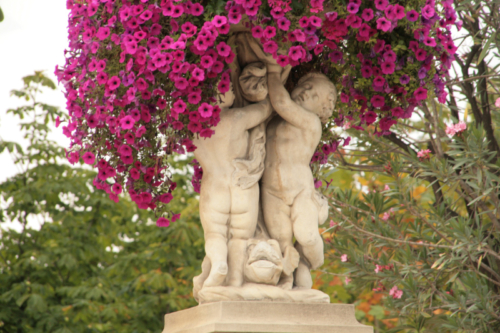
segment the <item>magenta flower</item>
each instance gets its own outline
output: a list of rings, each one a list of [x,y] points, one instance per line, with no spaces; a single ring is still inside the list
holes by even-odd
[[[397,19],[399,20],[404,18],[405,16],[405,8],[402,6],[398,4],[397,4],[395,5],[394,6],[394,11],[396,18]]]
[[[229,91],[230,89],[230,81],[227,81],[221,80],[218,85],[218,89],[220,93],[225,93]],[[193,104],[195,104],[194,102]]]
[[[395,67],[395,63],[387,61],[381,64],[381,70],[383,74],[389,75],[393,73],[394,73]]]
[[[170,220],[166,219],[168,218],[161,217],[157,219],[156,224],[157,227],[169,227],[170,224]]]
[[[279,19],[278,18],[277,24],[279,29],[280,29],[284,31],[288,31],[291,23],[290,22],[289,20],[284,17],[283,17]]]
[[[325,15],[326,19],[330,22],[331,22],[335,21],[338,16],[337,12],[327,12]],[[302,23],[301,25],[299,20],[299,23],[303,28],[308,25],[308,21],[305,25],[306,26],[302,26]],[[302,20],[304,17],[301,19]]]
[[[118,152],[123,156],[131,156],[132,154],[132,150],[129,145],[123,144],[123,145],[122,144],[118,150]]]
[[[302,46],[294,46],[289,48],[289,56],[292,60],[297,61],[302,58],[302,57],[305,52],[305,51]]]
[[[85,163],[90,165],[94,164],[95,160],[95,155],[91,152],[87,152],[83,154],[82,158],[84,162]]]
[[[97,35],[98,39],[103,40],[104,40],[109,37],[110,33],[110,29],[107,27],[100,27],[97,33]]]
[[[125,130],[132,129],[135,123],[135,122],[134,118],[131,117],[133,116],[128,115],[124,117],[120,120],[120,127]]]
[[[373,83],[374,86],[382,87],[385,83],[386,81],[382,76],[378,76],[374,78]]]
[[[202,69],[198,68],[195,68],[191,73],[192,77],[199,81],[203,81],[205,78],[205,73]]]
[[[388,5],[385,9],[384,11],[386,16],[388,20],[392,20],[391,21],[396,19],[396,14],[392,5]]]
[[[361,69],[362,76],[365,78],[368,78],[372,76],[373,74],[373,72],[371,66],[363,66]]]
[[[322,20],[320,18],[315,16],[311,16],[310,18],[309,16],[309,21],[310,25],[311,25],[317,28],[320,28],[322,24]]]
[[[170,193],[165,193],[160,196],[159,201],[166,204],[170,203],[170,202],[173,198],[172,194]]]
[[[140,173],[137,169],[133,168],[130,171],[130,175],[132,179],[137,180],[140,178]]]
[[[368,37],[370,33],[371,29],[371,28],[368,24],[364,23],[363,23],[359,29],[359,34],[364,37]]]
[[[108,86],[110,90],[115,90],[119,87],[121,83],[120,79],[116,76],[112,76],[107,82]]]
[[[376,22],[377,22],[377,29],[386,32],[391,28],[391,23],[386,19],[382,17],[383,18],[379,18]],[[381,1],[383,0],[378,0]]]
[[[193,121],[189,123],[187,127],[192,133],[196,133],[200,131],[202,128],[201,124],[197,121]]]
[[[371,98],[371,102],[374,107],[379,108],[383,107],[385,104],[385,100],[383,96],[379,95],[375,95]]]
[[[408,21],[413,22],[417,21],[418,17],[419,17],[419,13],[414,10],[411,10],[407,12],[406,17]]]
[[[217,27],[221,27],[227,23],[227,18],[224,16],[219,15],[215,15],[215,16],[212,21],[213,24]]]
[[[425,19],[430,19],[435,15],[435,11],[433,7],[429,5],[427,5],[423,7],[421,12],[423,17],[427,18]]]
[[[204,10],[203,6],[199,3],[194,3],[191,8],[191,15],[195,16],[199,16],[203,14]]]
[[[201,116],[201,117],[206,118],[211,117],[213,112],[213,108],[210,104],[206,103],[202,103],[198,109],[198,111]]]
[[[268,41],[263,44],[263,50],[267,53],[273,54],[274,53],[278,50],[278,44],[274,41]]]
[[[263,36],[268,39],[269,39],[273,38],[276,34],[276,28],[272,26],[269,26],[265,28],[263,32]]]
[[[211,67],[213,63],[213,61],[212,57],[208,56],[203,56],[201,59],[200,64],[203,68],[207,69]]]
[[[396,57],[396,53],[394,51],[390,50],[387,51],[383,53],[383,57],[384,61],[395,62],[396,62],[397,58]]]
[[[371,111],[368,111],[364,113],[363,118],[365,121],[367,125],[369,125],[375,122],[377,118],[377,114],[375,112]]]
[[[375,0],[375,6],[378,10],[382,11],[385,10],[385,9],[388,5],[389,4],[387,0]]]
[[[144,126],[142,126],[138,128],[135,134],[136,137],[138,138],[145,134],[146,132],[146,127]]]
[[[407,75],[405,74],[401,76],[400,79],[400,83],[404,85],[408,84],[410,81],[410,77]]]
[[[424,87],[420,87],[416,89],[414,93],[414,96],[417,101],[419,101],[427,99],[427,93],[428,93],[427,89],[423,88]]]
[[[241,13],[240,15],[239,11],[235,11],[231,12],[231,10],[228,16],[228,19],[231,24],[238,24],[240,22],[241,18]]]
[[[373,10],[369,8],[365,9],[364,9],[362,14],[361,16],[365,21],[369,21],[374,18]]]
[[[381,131],[386,131],[390,130],[390,127],[398,122],[390,117],[383,117],[379,122],[379,126]]]
[[[263,28],[260,26],[254,26],[251,31],[254,38],[259,39],[263,36]]]
[[[283,67],[287,66],[289,63],[289,58],[287,56],[283,55],[279,55],[277,61],[278,64]]]
[[[118,194],[122,193],[122,186],[120,184],[114,183],[116,184],[113,184],[112,188],[113,192],[116,192],[114,193]]]
[[[299,24],[301,28],[304,28],[308,26],[309,24],[309,18],[305,16],[304,16],[299,20]]]
[[[453,41],[451,41],[449,42],[444,44],[445,50],[451,55],[455,54],[457,49],[458,48],[454,45]]]
[[[423,61],[425,60],[427,56],[427,52],[423,49],[417,49],[417,51],[415,53],[416,59],[419,61]]]
[[[224,42],[220,42],[216,47],[219,54],[220,55],[223,57],[228,57],[231,51],[231,47]]]
[[[349,2],[351,3],[348,3],[347,7],[347,11],[352,14],[354,14],[358,12],[359,10],[359,5],[353,2]]]
[[[428,36],[426,38],[425,36],[423,43],[427,46],[431,47],[435,47],[436,46],[436,42],[435,39]]]
[[[400,107],[396,107],[391,110],[392,116],[395,117],[399,118],[403,116],[404,114],[404,110]]]

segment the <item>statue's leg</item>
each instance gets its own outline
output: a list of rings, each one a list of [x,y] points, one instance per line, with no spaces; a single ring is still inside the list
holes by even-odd
[[[292,222],[290,216],[291,213],[290,208],[283,200],[270,193],[264,188],[261,191],[262,201],[261,199],[262,205],[264,220],[269,233],[270,237],[278,241],[283,257],[283,273],[279,283],[280,286],[285,289],[291,289],[293,285],[293,272],[297,266],[298,257],[297,257],[295,249],[293,247],[293,235]]]
[[[227,244],[228,226],[230,222],[230,193],[228,188],[223,187],[219,184],[212,186],[215,183],[204,179],[201,190],[199,207],[200,217],[204,231],[206,255],[210,261],[211,265],[210,273],[203,285],[205,287],[223,285],[227,275],[228,270],[227,259]]]
[[[291,208],[291,213],[293,224],[293,233],[297,241],[300,245],[301,253],[309,264],[312,269],[316,269],[322,265],[324,261],[324,249],[323,240],[319,234],[318,225],[318,219],[319,213],[317,204],[313,201],[313,194],[314,190],[303,190],[296,198]]]
[[[231,186],[231,222],[229,227],[228,258],[229,273],[228,274],[228,285],[233,286],[241,286],[243,283],[243,274],[244,260],[246,256],[246,250],[247,240],[253,237],[256,229],[258,213],[259,193],[259,184],[255,184],[248,189],[242,189],[237,186]]]

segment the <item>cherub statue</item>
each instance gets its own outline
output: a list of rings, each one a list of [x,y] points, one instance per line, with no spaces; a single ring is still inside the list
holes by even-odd
[[[279,116],[272,119],[267,126],[266,137],[266,152],[265,167],[261,183],[261,196],[264,221],[270,236],[278,241],[283,254],[285,268],[293,259],[293,236],[296,240],[296,247],[300,255],[300,262],[295,273],[295,282],[292,275],[282,276],[279,284],[286,289],[291,289],[294,283],[297,287],[311,288],[312,280],[309,271],[322,265],[324,261],[323,242],[318,231],[318,221],[323,222],[326,218],[325,213],[325,201],[315,189],[310,162],[322,135],[322,125],[332,114],[337,98],[336,88],[325,75],[318,73],[310,73],[301,78],[290,95],[280,80],[281,66],[269,55],[264,54],[257,44],[252,48],[261,60],[267,64],[269,93],[271,104]]]
[[[265,147],[265,121],[271,115],[272,109],[268,95],[266,64],[255,62],[246,65],[238,78],[238,91],[245,100],[246,106],[234,107],[235,96],[232,91],[226,93],[220,104],[221,109],[220,120],[212,137],[208,139],[197,139],[193,141],[197,148],[194,153],[203,169],[203,180],[201,185],[199,209],[200,217],[204,231],[206,256],[202,264],[202,274],[194,278],[194,297],[204,287],[211,287],[225,285],[237,287],[243,285],[243,272],[247,241],[255,235],[259,209],[259,181],[264,169]],[[248,102],[257,102],[249,105]]]
[[[235,96],[230,92],[226,93],[221,104],[220,122],[215,129],[214,135],[208,139],[195,139],[194,143],[197,147],[194,154],[203,169],[203,178],[201,186],[199,205],[200,217],[204,231],[206,257],[202,265],[203,272],[195,281],[195,290],[204,287],[218,286],[226,284],[239,287],[243,281],[243,265],[240,259],[246,254],[246,241],[254,236],[257,222],[259,198],[259,189],[258,182],[263,171],[264,147],[264,140],[256,136],[252,141],[250,130],[262,123],[271,115],[272,110],[267,91],[266,68],[261,64],[252,64],[243,70],[242,76],[260,76],[256,83],[247,87],[246,95],[252,96],[253,101],[258,102],[239,108],[231,108]]]

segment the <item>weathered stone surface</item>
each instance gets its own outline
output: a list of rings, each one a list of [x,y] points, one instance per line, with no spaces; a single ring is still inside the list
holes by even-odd
[[[308,304],[273,302],[256,302],[247,301],[243,302],[220,302],[207,304],[165,315],[165,327],[162,333],[191,333],[240,332],[268,332],[333,333],[373,333],[373,328],[359,323],[355,318],[353,305],[337,304]]]

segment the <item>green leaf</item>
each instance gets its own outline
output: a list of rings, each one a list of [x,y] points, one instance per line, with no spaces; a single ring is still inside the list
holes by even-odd
[[[4,19],[4,15],[2,10],[0,6],[0,21],[1,23]]]
[[[486,42],[478,58],[477,63],[478,65],[482,61],[488,52],[490,45],[495,38],[497,33],[498,32],[494,32]]]

